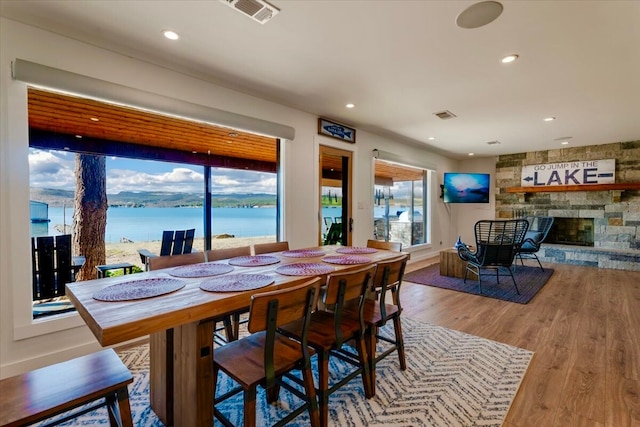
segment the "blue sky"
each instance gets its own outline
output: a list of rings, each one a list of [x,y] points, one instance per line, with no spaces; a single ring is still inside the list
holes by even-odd
[[[196,193],[202,193],[204,180],[203,167],[184,164],[137,160],[109,156],[106,163],[107,169],[107,194],[114,194],[123,191],[162,191]],[[31,187],[75,190],[75,154],[63,151],[29,149],[30,183]],[[214,168],[212,174],[212,193],[276,193],[276,174],[238,170]]]

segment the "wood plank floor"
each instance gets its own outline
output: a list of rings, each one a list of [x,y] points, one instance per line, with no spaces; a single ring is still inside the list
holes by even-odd
[[[561,264],[545,264],[555,270],[550,280],[529,304],[523,305],[427,286],[404,282],[401,295],[405,316],[530,350],[536,353],[504,423],[504,427],[534,426],[539,427],[593,426],[610,427],[640,426],[640,272],[610,270]],[[429,260],[410,264],[406,271],[412,271],[438,261]]]

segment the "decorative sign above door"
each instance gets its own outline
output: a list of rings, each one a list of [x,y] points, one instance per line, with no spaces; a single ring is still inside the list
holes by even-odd
[[[356,134],[356,130],[352,128],[321,118],[318,118],[318,134],[338,139],[346,142],[355,143]]]
[[[524,166],[522,169],[521,182],[521,186],[525,187],[538,186],[554,186],[604,184],[615,183],[615,159],[606,159],[604,160],[574,161],[568,162]]]

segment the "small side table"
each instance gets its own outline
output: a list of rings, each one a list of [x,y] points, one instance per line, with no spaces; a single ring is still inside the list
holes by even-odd
[[[127,262],[114,264],[104,265],[100,265],[96,267],[98,274],[98,279],[106,277],[106,272],[112,270],[122,269],[124,274],[132,274],[134,265]]]
[[[452,248],[448,248],[440,251],[440,262],[439,266],[440,270],[440,275],[453,277],[460,278],[464,278],[467,262],[466,262],[460,258],[457,252],[457,249]]]

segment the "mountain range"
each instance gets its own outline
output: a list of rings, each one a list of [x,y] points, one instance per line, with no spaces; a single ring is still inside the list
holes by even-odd
[[[199,193],[181,193],[156,191],[152,192],[139,191],[135,192],[123,191],[115,194],[107,194],[108,206],[113,207],[197,207],[203,205],[203,195]],[[272,206],[276,206],[276,195],[263,193],[253,193],[249,194],[212,194],[212,207],[218,207]],[[47,203],[51,207],[73,206],[74,200],[74,191],[58,189],[38,188],[31,187],[30,192],[30,200]]]

